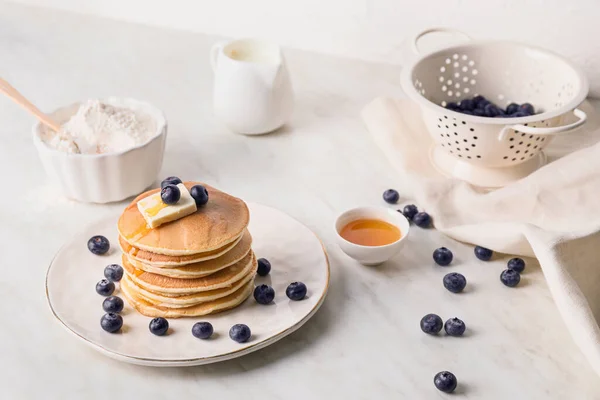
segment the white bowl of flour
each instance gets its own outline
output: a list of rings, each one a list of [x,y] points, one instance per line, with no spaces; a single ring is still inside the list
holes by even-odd
[[[133,99],[112,97],[104,99],[86,101],[57,109],[50,115],[63,126],[59,132],[54,132],[38,123],[33,126],[33,139],[48,176],[61,187],[65,196],[83,202],[104,203],[122,200],[140,193],[153,184],[161,169],[167,133],[167,122],[162,112],[150,104]]]

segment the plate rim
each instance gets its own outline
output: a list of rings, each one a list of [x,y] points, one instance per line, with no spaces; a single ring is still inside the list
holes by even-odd
[[[45,283],[45,292],[47,303],[53,316],[60,324],[65,329],[87,345],[92,348],[114,359],[138,365],[170,367],[195,366],[209,364],[234,359],[264,348],[280,340],[294,332],[304,325],[317,312],[324,302],[330,286],[331,270],[329,255],[323,242],[316,233],[303,223],[294,217],[276,208],[258,203],[249,202],[250,205],[256,205],[274,210],[281,213],[299,223],[311,232],[319,242],[324,255],[327,268],[327,274],[325,287],[319,299],[312,308],[304,317],[294,324],[265,340],[238,350],[231,351],[223,354],[206,357],[196,357],[188,359],[161,359],[132,356],[108,349],[101,345],[93,342],[89,340],[71,328],[57,315],[50,299],[48,284],[49,275],[58,254],[62,251],[66,244],[64,244],[58,249],[50,262],[46,272]],[[106,217],[95,221],[97,223],[110,217]],[[76,233],[73,237],[77,237]]]

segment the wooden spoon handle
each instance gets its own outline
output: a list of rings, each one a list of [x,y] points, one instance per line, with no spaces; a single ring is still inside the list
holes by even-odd
[[[55,121],[49,116],[40,110],[13,87],[6,81],[0,77],[0,93],[2,93],[13,100],[16,103],[31,113],[35,116],[45,125],[54,131],[60,131],[61,125]]]

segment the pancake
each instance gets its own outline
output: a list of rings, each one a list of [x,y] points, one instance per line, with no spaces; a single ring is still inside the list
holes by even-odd
[[[133,282],[127,273],[123,278],[128,280],[130,290],[134,295],[155,306],[171,308],[180,308],[192,306],[221,298],[231,294],[244,286],[249,282],[254,280],[255,275],[255,271],[251,271],[250,273],[242,277],[239,281],[233,282],[231,286],[213,290],[188,295],[176,296],[166,296],[149,291],[138,285]]]
[[[122,279],[120,285],[121,293],[125,299],[135,310],[144,315],[150,317],[158,317],[173,318],[201,316],[231,309],[239,305],[249,297],[253,290],[254,286],[253,281],[246,283],[243,287],[232,293],[224,297],[189,307],[179,308],[171,308],[163,307],[151,304],[135,294],[131,288],[131,282],[127,279]]]
[[[184,295],[224,288],[232,285],[232,283],[238,281],[244,276],[257,269],[257,261],[253,252],[249,252],[243,259],[232,265],[213,274],[204,277],[192,279],[179,279],[160,275],[143,271],[135,268],[130,264],[125,255],[122,258],[124,271],[134,283],[147,290],[165,295]]]
[[[123,211],[118,222],[118,231],[125,241],[136,248],[154,253],[175,256],[183,256],[209,252],[222,248],[235,241],[243,232],[249,222],[249,210],[243,201],[204,184],[209,194],[209,200],[207,204],[198,208],[195,213],[152,229],[148,228],[144,218],[137,208],[137,202],[142,199],[160,191],[160,189],[151,190],[140,195]],[[185,181],[184,185],[189,189],[198,183]]]
[[[250,249],[252,242],[252,238],[249,232],[245,230],[241,237],[231,244],[217,251],[188,256],[172,256],[155,254],[147,251],[138,249],[132,246],[119,236],[119,244],[123,253],[127,254],[129,259],[137,261],[148,267],[153,267],[147,272],[154,272],[154,268],[175,268],[181,266],[189,267],[191,268],[193,264],[213,261],[219,264],[231,265],[233,261],[237,261],[247,254]],[[206,271],[215,270],[219,270],[207,265]],[[200,269],[196,272],[201,272],[204,270]]]

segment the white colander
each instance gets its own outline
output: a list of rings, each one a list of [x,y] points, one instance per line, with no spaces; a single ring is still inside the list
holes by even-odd
[[[479,186],[498,187],[525,176],[544,164],[545,157],[542,151],[554,135],[567,133],[582,125],[587,118],[584,112],[576,108],[588,94],[588,81],[580,70],[564,58],[546,50],[522,44],[503,41],[469,41],[426,54],[405,68],[402,73],[402,87],[406,94],[420,105],[424,121],[430,134],[436,143],[430,154],[431,160],[441,172],[470,182]],[[443,108],[447,103],[460,101],[479,94],[503,108],[512,103],[531,103],[538,114],[519,118],[489,118],[463,114]],[[419,53],[419,44],[426,35],[441,32],[454,32],[468,38],[466,34],[442,28],[434,28],[419,34],[414,40],[414,48]]]

